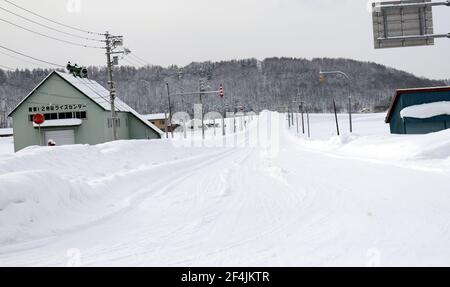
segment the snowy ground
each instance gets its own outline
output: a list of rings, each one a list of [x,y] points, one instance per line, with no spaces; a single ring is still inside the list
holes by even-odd
[[[348,123],[345,115],[340,116],[342,136],[336,137],[333,115],[311,115],[311,139],[297,135],[296,126],[288,129],[285,115],[264,113],[262,119],[251,121],[239,137],[227,136],[227,143],[235,140],[233,145],[222,145],[223,138],[213,138],[211,128],[204,148],[197,132],[194,138],[156,141],[123,141],[95,146],[74,146],[50,148],[31,147],[15,155],[11,154],[10,141],[0,143],[0,266],[128,266],[316,266],[417,265],[421,266],[450,265],[450,130],[428,135],[406,136],[391,136],[382,114],[355,115],[354,134],[348,135]],[[256,145],[244,134],[268,129],[265,117],[274,117],[269,146],[265,143]]]
[[[2,156],[5,155],[11,155],[14,153],[13,138],[11,137],[0,137],[0,160],[2,160]]]

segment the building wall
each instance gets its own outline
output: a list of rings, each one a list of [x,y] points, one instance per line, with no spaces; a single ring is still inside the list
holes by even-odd
[[[145,124],[140,120],[130,113],[129,115],[128,113],[129,132],[130,130],[129,138],[132,139],[156,139],[160,138],[160,135],[155,131]]]
[[[129,125],[128,114],[130,113],[122,112],[116,112],[116,117],[120,120],[120,124],[121,125],[116,128],[118,139],[125,140],[130,138],[129,131]],[[113,141],[112,132],[112,128],[108,121],[111,117],[111,112],[109,111],[104,111],[103,114],[103,118],[102,122],[104,123],[103,128],[103,136],[105,140],[103,142]]]
[[[398,99],[396,106],[394,108],[393,114],[391,118],[390,123],[391,133],[398,134],[405,134],[405,129],[403,117],[402,119],[399,112],[403,109],[402,96]]]
[[[450,128],[450,116],[442,116],[425,119],[421,119],[401,118],[400,114],[401,110],[409,106],[418,105],[428,103],[444,101],[450,101],[450,91],[438,91],[434,92],[420,92],[408,94],[401,94],[398,99],[391,118],[390,123],[391,133],[398,134],[422,134],[434,132]]]
[[[159,129],[164,130],[165,130],[165,124],[166,126],[165,119],[159,119],[157,120],[151,120],[150,122],[159,128]]]
[[[450,121],[450,116],[441,115],[435,117],[424,119],[407,118],[403,121],[405,121],[405,134],[424,134],[433,132],[437,132],[445,129],[450,128],[450,125],[446,124]]]

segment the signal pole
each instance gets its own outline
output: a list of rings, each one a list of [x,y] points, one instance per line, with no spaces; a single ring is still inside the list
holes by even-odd
[[[171,135],[172,138],[174,138],[174,133],[172,125],[172,116],[171,99],[170,94],[169,83],[166,83],[167,92],[168,100],[168,108],[169,114],[168,118],[170,127]]]
[[[113,79],[113,67],[118,64],[118,57],[114,57],[113,62],[111,59],[111,55],[116,54],[127,54],[131,51],[125,48],[120,51],[113,51],[118,47],[123,46],[123,36],[113,36],[107,31],[105,34],[106,54],[107,62],[108,82],[110,95],[111,113],[111,117],[112,137],[113,141],[118,140],[117,131],[117,120],[115,106],[115,102],[116,94],[115,85]]]
[[[348,104],[349,124],[349,129],[351,134],[353,132],[352,115],[352,102],[350,90],[351,84],[351,78],[345,73],[341,71],[322,71],[321,69],[319,73],[320,77],[320,82],[324,84],[325,79],[325,75],[330,74],[338,74],[343,75],[346,79],[348,83],[348,98],[349,102]],[[333,104],[335,108],[335,103],[333,99]],[[336,107],[335,109],[335,114],[336,112]],[[336,116],[336,120],[337,122],[337,118]],[[339,132],[338,130],[338,134],[339,136]]]

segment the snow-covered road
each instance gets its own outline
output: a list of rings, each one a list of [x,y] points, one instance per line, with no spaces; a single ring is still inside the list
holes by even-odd
[[[365,129],[366,135],[326,139],[333,131],[327,117],[312,118],[316,140],[310,141],[296,135],[295,128],[288,130],[282,114],[279,123],[279,145],[275,154],[264,147],[250,145],[245,138],[244,143],[234,147],[175,147],[170,140],[149,142],[143,141],[110,143],[94,147],[85,146],[63,147],[52,150],[33,148],[0,161],[0,266],[64,266],[76,263],[85,266],[322,266],[348,265],[355,266],[378,265],[450,265],[450,154],[444,148],[448,140],[432,146],[435,138],[444,139],[450,134],[446,131],[432,135],[403,138],[380,133],[386,127],[377,123],[383,119],[378,115],[356,117],[355,127]],[[248,129],[257,129],[255,120]],[[391,156],[392,148],[399,151]]]

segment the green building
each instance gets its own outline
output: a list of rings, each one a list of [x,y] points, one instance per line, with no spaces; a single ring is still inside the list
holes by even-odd
[[[34,145],[47,145],[48,141],[52,140],[58,145],[81,144],[99,144],[112,140],[112,127],[109,91],[96,82],[87,78],[77,77],[71,74],[55,71],[50,74],[40,83],[17,105],[9,115],[13,118],[14,144],[16,152],[26,147]],[[122,101],[116,97],[115,105],[117,118],[117,134],[119,139],[160,139],[163,132]],[[40,127],[33,123],[34,114],[43,114],[46,120]]]
[[[397,90],[392,100],[385,122],[390,124],[391,133],[396,134],[423,134],[435,132],[450,128],[450,85],[443,87],[433,87],[427,88],[405,89]]]

